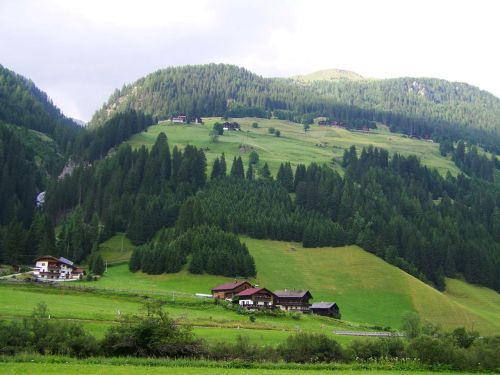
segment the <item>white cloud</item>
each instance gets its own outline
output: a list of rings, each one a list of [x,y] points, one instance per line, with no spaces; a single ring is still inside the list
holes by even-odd
[[[329,68],[348,69],[370,77],[430,76],[467,82],[488,90],[500,96],[500,76],[496,73],[500,62],[497,39],[500,34],[500,24],[496,19],[500,11],[500,2],[481,0],[472,1],[430,0],[399,1],[393,0],[313,1],[227,0],[171,1],[149,0],[134,1],[60,0],[2,0],[0,4],[0,63],[32,79],[52,96],[54,100],[68,115],[88,120],[94,111],[104,102],[114,89],[157,69],[172,65],[224,62],[243,66],[265,76],[288,76]]]

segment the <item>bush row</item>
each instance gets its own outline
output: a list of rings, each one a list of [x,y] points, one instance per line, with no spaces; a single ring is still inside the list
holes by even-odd
[[[247,337],[239,336],[235,343],[219,342],[209,346],[205,342],[194,335],[189,327],[180,325],[163,311],[160,302],[146,302],[143,315],[124,316],[120,323],[111,327],[100,341],[85,331],[80,324],[50,319],[46,305],[42,303],[37,306],[30,317],[20,321],[0,322],[0,354],[38,353],[44,355],[61,355],[83,358],[101,355],[110,357],[176,358],[208,359],[222,361],[309,363],[392,363],[397,369],[400,363],[407,363],[422,368],[446,368],[455,370],[494,371],[500,369],[500,336],[481,337],[462,328],[457,329],[451,333],[425,330],[412,338],[404,340],[399,338],[358,339],[343,347],[328,335],[301,332],[290,336],[278,346],[260,346],[249,341]]]

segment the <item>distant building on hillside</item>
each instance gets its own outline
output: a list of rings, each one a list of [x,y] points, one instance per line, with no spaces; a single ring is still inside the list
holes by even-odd
[[[309,291],[297,290],[280,290],[273,292],[277,296],[275,303],[281,310],[290,311],[309,311],[310,306],[309,300],[313,298]]]
[[[226,283],[215,287],[211,289],[212,294],[213,298],[218,299],[231,299],[235,295],[245,290],[253,287],[252,284],[245,280],[241,281],[234,280],[234,282]]]
[[[71,261],[63,257],[58,258],[48,255],[37,259],[33,268],[33,275],[37,278],[44,280],[62,281],[69,280],[74,280],[83,279],[84,271],[82,268],[78,267]]]
[[[197,116],[188,116],[181,114],[178,115],[170,117],[170,122],[173,123],[181,124],[190,123],[199,124],[203,124],[203,121],[201,117]]]
[[[224,123],[223,124],[223,130],[227,131],[231,130],[232,131],[241,131],[239,123],[235,122],[226,122]]]
[[[183,115],[176,115],[178,116],[173,116],[170,118],[170,122],[173,123],[186,123],[187,119],[187,116]]]
[[[240,306],[250,309],[274,308],[277,297],[274,293],[265,288],[249,288],[237,294],[233,297],[233,300],[236,300]]]
[[[316,303],[313,303],[311,307],[310,306],[310,311],[314,314],[322,315],[326,316],[330,316],[335,318],[340,319],[341,314],[338,305],[334,302],[320,302]]]

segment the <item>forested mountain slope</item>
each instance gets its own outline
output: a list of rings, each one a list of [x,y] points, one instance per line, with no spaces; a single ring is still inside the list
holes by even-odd
[[[454,140],[465,139],[499,152],[500,144],[500,99],[475,87],[462,83],[455,83],[442,80],[421,78],[404,78],[381,80],[363,80],[341,79],[333,82],[322,80],[300,81],[292,79],[263,78],[245,69],[230,65],[211,64],[205,65],[173,67],[157,71],[115,91],[108,101],[94,116],[91,123],[94,127],[101,124],[114,113],[130,109],[140,110],[159,119],[165,119],[172,115],[180,113],[202,116],[219,116],[226,115],[236,117],[248,116],[265,117],[273,116],[300,122],[311,122],[314,117],[323,116],[348,122],[357,119],[373,120],[388,124],[393,130],[413,135],[438,139],[449,138]]]
[[[77,134],[81,131],[81,127],[77,125],[74,121],[66,117],[52,102],[45,93],[38,88],[32,81],[7,69],[0,65],[0,123],[7,123],[38,131],[45,134],[54,139],[59,146],[62,152],[66,153],[70,150]]]

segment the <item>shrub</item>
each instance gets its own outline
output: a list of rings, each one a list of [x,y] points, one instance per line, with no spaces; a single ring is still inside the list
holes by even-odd
[[[341,346],[334,340],[323,334],[298,333],[298,334],[288,337],[285,343],[281,344],[278,348],[278,352],[286,362],[297,362],[301,363],[314,362],[324,362],[341,361],[345,358]]]
[[[199,356],[205,353],[205,348],[204,343],[193,335],[190,327],[184,327],[180,326],[163,311],[160,304],[156,303],[146,303],[147,314],[141,316],[137,315],[125,317],[118,326],[111,327],[107,332],[102,342],[102,348],[105,354],[113,356],[166,357],[190,357]]]
[[[269,134],[274,134],[275,132],[275,128],[273,127],[269,127],[268,130]]]
[[[400,358],[405,357],[405,350],[403,341],[398,338],[380,338],[376,340],[353,340],[348,347],[350,354],[353,358],[358,358],[362,360],[377,359],[379,358],[390,357]]]
[[[252,123],[252,128],[259,128],[259,124],[257,122],[253,122],[255,123]]]
[[[274,134],[275,134],[276,137],[280,137],[281,133],[280,130],[276,130]]]

